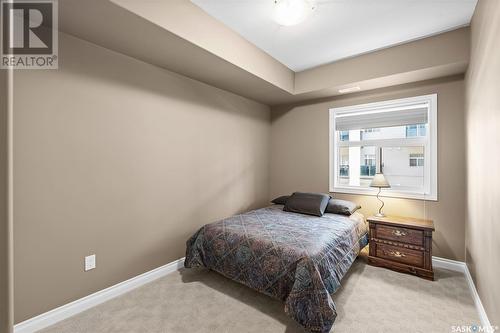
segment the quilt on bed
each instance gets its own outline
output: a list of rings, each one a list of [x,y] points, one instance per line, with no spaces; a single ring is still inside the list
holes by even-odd
[[[368,243],[367,230],[363,215],[355,213],[349,217],[332,214],[326,214],[320,217],[284,212],[280,204],[269,207],[255,210],[203,226],[187,242],[185,267],[206,267],[256,290],[285,302],[285,312],[305,328],[315,332],[329,332],[337,315],[335,305],[331,296],[340,286],[340,282],[363,247]]]

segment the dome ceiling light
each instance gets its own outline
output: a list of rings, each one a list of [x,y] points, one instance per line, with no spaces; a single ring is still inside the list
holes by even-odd
[[[310,0],[275,0],[274,16],[274,20],[279,24],[283,26],[292,26],[298,24],[302,22],[314,11],[315,7],[314,1]]]

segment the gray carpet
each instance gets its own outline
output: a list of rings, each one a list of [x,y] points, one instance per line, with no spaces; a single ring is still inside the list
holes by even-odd
[[[129,333],[237,332],[304,332],[296,323],[285,315],[281,303],[207,270],[198,269],[176,272],[41,331],[47,333]],[[479,324],[479,320],[465,279],[461,273],[437,269],[435,282],[367,265],[359,258],[343,281],[343,287],[333,296],[338,310],[338,316],[332,332],[338,333],[345,332],[452,332],[451,326]]]

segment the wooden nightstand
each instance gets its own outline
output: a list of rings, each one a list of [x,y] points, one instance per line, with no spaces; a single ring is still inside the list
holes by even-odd
[[[434,225],[432,220],[428,220],[404,217],[391,216],[381,217],[372,216],[367,219],[369,223],[370,230],[369,251],[368,262],[373,265],[380,266],[407,273],[413,274],[431,280],[435,279],[432,267],[432,233],[434,230]]]

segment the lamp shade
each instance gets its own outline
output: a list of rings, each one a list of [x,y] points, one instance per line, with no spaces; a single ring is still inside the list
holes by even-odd
[[[376,173],[374,177],[371,182],[370,187],[384,188],[388,188],[392,187],[390,185],[383,174],[384,173]]]

